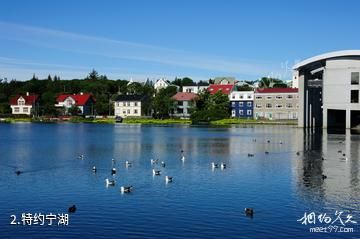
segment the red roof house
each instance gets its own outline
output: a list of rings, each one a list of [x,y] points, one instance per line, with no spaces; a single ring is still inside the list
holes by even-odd
[[[224,94],[229,95],[233,89],[234,87],[235,86],[231,84],[223,85],[221,85],[213,84],[209,86],[207,90],[211,93],[209,94],[215,94],[220,91]]]
[[[258,88],[257,90],[256,88],[256,93],[267,93],[265,94],[272,93],[298,93],[298,89],[296,88]]]
[[[194,93],[184,92],[177,92],[173,97],[172,95],[172,99],[176,101],[189,101],[196,100],[198,97],[198,95]]]
[[[94,112],[94,107],[93,107],[96,102],[95,98],[90,94],[85,94],[82,93],[78,94],[62,94],[58,96],[56,100],[57,102],[56,107],[61,107],[65,108],[65,113],[67,114],[68,113],[68,109],[74,106],[77,106],[81,112],[82,115],[92,115]]]
[[[9,103],[12,110],[12,114],[22,114],[31,115],[34,111],[39,100],[39,96],[35,94],[29,94],[27,91],[26,95],[18,95],[11,98],[10,99]]]

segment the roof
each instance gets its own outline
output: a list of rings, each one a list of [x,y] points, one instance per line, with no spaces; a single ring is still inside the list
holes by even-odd
[[[73,98],[74,99],[77,106],[81,106],[86,105],[86,104],[90,98],[91,99],[95,102],[95,100],[92,96],[91,94],[62,94],[58,96],[56,100],[58,102],[63,102],[69,97]]]
[[[172,97],[173,100],[180,101],[187,101],[196,100],[198,97],[198,95],[194,93],[184,92],[179,92],[177,93],[173,96]]]
[[[209,86],[209,83],[207,82],[201,81],[200,83],[199,81],[197,85],[200,86]]]
[[[197,84],[196,82],[193,82],[183,85],[183,87],[187,87],[194,86],[194,87],[198,85]]]
[[[145,97],[141,95],[118,95],[115,100],[116,101],[142,101]]]
[[[15,96],[10,99],[10,105],[18,105],[18,102],[17,102],[20,97],[24,98],[25,100],[25,105],[33,105],[39,98],[39,96],[35,94],[30,94],[32,95],[19,95]]]
[[[297,93],[298,91],[298,89],[296,88],[258,88],[256,91],[256,93]]]
[[[225,80],[226,81],[231,84],[235,84],[237,82],[235,78],[236,77],[215,77],[214,79],[214,83],[216,84],[220,84],[221,82]]]
[[[336,51],[323,54],[312,57],[304,60],[298,63],[293,66],[293,70],[297,70],[300,68],[309,64],[324,60],[335,58],[346,57],[354,57],[352,56],[360,57],[360,50],[345,50],[341,51]]]
[[[219,85],[213,84],[209,86],[207,90],[211,93],[209,94],[214,94],[220,91],[224,94],[225,94],[229,95],[234,87],[235,86],[231,84],[225,85]]]

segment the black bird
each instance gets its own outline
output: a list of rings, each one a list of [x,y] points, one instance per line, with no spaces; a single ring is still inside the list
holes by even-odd
[[[270,140],[267,140],[267,143],[270,143]]]
[[[323,174],[322,177],[323,180],[327,178],[327,176]]]
[[[162,171],[158,170],[153,169],[153,175],[159,176],[161,173],[161,172]]]
[[[164,161],[161,162],[162,167],[165,167],[166,165]]]
[[[300,155],[300,152],[296,152],[296,155]]]
[[[76,209],[77,209],[75,205],[72,205],[72,206],[68,208],[68,212],[71,213],[75,213]]]
[[[132,190],[133,186],[122,186],[120,189],[121,193],[130,193]]]
[[[342,154],[345,158],[346,154],[345,153]]]
[[[267,151],[265,151],[265,154],[269,154],[269,152]]]
[[[252,217],[254,213],[254,212],[253,208],[246,208],[244,209],[246,216],[248,216]]]
[[[21,173],[22,172],[18,170],[15,172],[18,177]]]
[[[338,153],[342,153],[342,150],[338,150]]]
[[[255,155],[253,154],[248,153],[248,157],[253,157]]]

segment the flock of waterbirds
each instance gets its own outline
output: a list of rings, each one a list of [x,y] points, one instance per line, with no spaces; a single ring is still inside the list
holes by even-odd
[[[227,166],[224,162],[216,163],[212,161],[210,165],[213,170],[218,169],[224,170]],[[134,189],[132,185],[122,185],[119,190],[123,194],[131,193]],[[159,165],[164,168],[166,167],[166,163],[163,161],[159,161],[159,159],[149,159],[152,166]],[[337,153],[341,156],[338,158],[342,161],[348,161],[348,157],[340,148]],[[115,186],[116,182],[115,179],[107,178],[105,180],[106,187]],[[302,154],[305,156],[317,151],[315,150],[306,150],[304,151],[297,151],[295,155],[299,156]],[[246,216],[253,217],[254,213],[254,208],[245,208],[244,211]],[[116,159],[111,160],[112,165],[111,170],[111,175],[115,175],[117,171],[116,166]],[[152,170],[153,176],[160,176],[162,171],[153,167]],[[166,174],[165,178],[165,183],[173,183],[173,177]],[[76,205],[73,205],[67,209],[69,213],[75,213],[76,209]],[[181,150],[181,155],[180,160],[185,163],[185,157],[184,152],[185,151]],[[132,167],[132,162],[128,161],[125,161],[125,167],[127,168]],[[85,154],[80,154],[77,158],[81,160],[85,160]],[[24,172],[16,168],[15,174],[18,176]],[[95,173],[97,172],[97,168],[94,164],[92,167],[92,172]],[[253,153],[248,153],[247,156],[249,157],[253,157],[256,155]],[[324,180],[328,177],[322,173],[321,178]],[[263,152],[267,155],[271,153],[268,151]],[[271,140],[266,140],[266,143],[271,143]],[[322,155],[320,160],[326,160]],[[253,138],[252,142],[257,142],[257,140]],[[283,144],[283,142],[279,140],[278,144]],[[344,143],[341,140],[340,144]]]

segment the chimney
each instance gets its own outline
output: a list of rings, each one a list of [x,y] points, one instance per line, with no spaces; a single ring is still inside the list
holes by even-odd
[[[26,92],[26,96],[29,96],[29,92]]]

